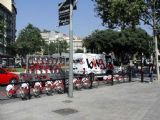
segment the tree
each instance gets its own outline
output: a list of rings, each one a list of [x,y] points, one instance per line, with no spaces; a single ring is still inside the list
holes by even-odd
[[[95,9],[98,15],[102,20],[104,25],[110,28],[114,28],[119,27],[123,29],[129,27],[135,28],[135,26],[140,24],[140,20],[141,21],[145,22],[143,23],[149,25],[153,30],[153,36],[155,36],[160,29],[160,0],[91,0],[95,2]],[[155,43],[155,47],[156,46],[156,42],[154,39]]]
[[[138,23],[139,25],[139,19],[142,14],[142,10],[143,12],[146,6],[144,0],[93,0],[91,1],[95,1],[95,9],[98,15],[102,20],[103,21],[103,25],[113,29],[114,28],[119,27],[123,29],[127,27],[135,27]]]
[[[67,44],[66,40],[62,40],[58,39],[56,41],[49,43],[51,44],[46,44],[44,48],[44,54],[47,54],[45,55],[49,54],[50,55],[55,53],[59,53],[61,56],[62,52],[69,52],[67,50],[69,47],[68,42]]]
[[[140,21],[141,19],[144,23],[145,24],[149,25],[154,29],[152,30],[159,29],[160,27],[160,0],[144,0],[145,2],[145,8],[142,12],[142,16],[141,14]]]
[[[90,35],[84,39],[83,47],[84,45],[86,48],[96,52],[97,53],[107,52],[106,53],[114,52],[117,59],[121,61],[125,61],[129,59],[129,57],[132,58],[135,53],[139,53],[143,52],[146,55],[148,55],[151,51],[149,42],[150,43],[152,39],[151,38],[147,33],[147,32],[142,29],[138,28],[139,29],[134,29],[134,30],[130,28],[123,30],[120,32],[114,31],[110,29],[106,30],[102,30],[100,31],[96,30]],[[91,45],[95,44],[94,45],[94,46]],[[97,50],[99,51],[96,51]]]
[[[159,26],[160,18],[160,0],[93,0],[91,1],[95,1],[95,9],[97,13],[98,16],[102,19],[103,23],[103,25],[105,25],[110,28],[113,28],[120,27],[123,29],[127,27],[135,27],[135,26],[140,24],[140,20],[144,22],[144,24],[150,25],[152,28],[157,27]]]
[[[56,46],[54,42],[49,43],[51,44],[46,44],[44,48],[44,54],[47,55],[51,55],[55,53],[56,53]]]
[[[6,46],[6,50],[9,55],[16,56],[17,51],[15,50],[17,50],[15,42],[14,44],[10,44]]]
[[[120,48],[116,50],[114,50],[117,54],[120,53],[119,56],[122,56],[122,62],[123,60],[123,56],[127,56],[127,55],[131,57],[129,58],[132,58],[134,54],[139,53],[143,53],[146,55],[144,56],[149,56],[153,50],[153,49],[150,45],[150,44],[152,40],[151,36],[148,35],[146,31],[140,28],[138,28],[134,30],[130,28],[123,30],[120,32],[120,35],[118,39],[120,42],[118,43],[121,43]],[[116,44],[113,45],[116,46]],[[121,52],[118,51],[122,50],[121,51]]]
[[[41,36],[40,31],[37,27],[35,27],[31,24],[29,24],[29,25],[22,30],[21,30],[20,34],[19,34],[16,42],[17,50],[18,54],[23,56],[23,57],[27,55],[28,54],[35,54],[36,52],[40,52],[42,48],[45,44],[45,43]]]
[[[82,49],[78,49],[74,52],[77,53],[83,53],[83,50]]]
[[[68,52],[68,50],[66,50],[70,47],[69,46],[66,40],[62,39],[57,39],[55,43],[56,49],[57,47],[56,52],[59,53],[61,56],[62,52]]]
[[[95,30],[92,34],[85,38],[84,38],[83,42],[83,46],[84,46],[93,53],[100,53],[104,52],[108,53],[112,51],[113,46],[112,42],[116,41],[114,40],[118,38],[118,34],[116,33],[119,33],[110,29],[108,30],[104,30],[98,31],[100,30]]]
[[[160,0],[91,0],[95,2],[95,8],[99,17],[102,19],[103,23],[103,25],[105,25],[110,28],[122,27],[120,28],[123,29],[129,26],[130,27],[135,28],[137,24],[138,26],[140,23],[140,21],[144,21],[143,22],[153,28],[153,39],[155,43],[155,53],[156,63],[157,75],[157,79],[159,79],[159,73],[158,56],[157,37],[157,32],[159,32],[160,30]]]

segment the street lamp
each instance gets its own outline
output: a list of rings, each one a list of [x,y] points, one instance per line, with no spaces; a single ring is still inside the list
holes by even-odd
[[[155,52],[156,64],[157,76],[157,80],[159,80],[159,70],[158,57],[158,52],[159,54],[158,50],[157,39],[157,34],[156,23],[157,25],[156,14],[155,7],[156,1],[152,1],[154,2],[153,13],[153,38],[155,42]]]
[[[157,40],[157,36],[155,28],[154,30],[154,34],[155,48],[155,52],[156,62],[157,76],[157,80],[159,80],[159,70],[158,57],[159,50],[158,52],[158,47],[157,43],[158,45]]]

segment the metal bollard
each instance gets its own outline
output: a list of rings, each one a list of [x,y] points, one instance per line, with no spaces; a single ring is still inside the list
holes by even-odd
[[[142,69],[141,72],[141,82],[144,82],[144,74]]]
[[[113,70],[111,73],[112,77],[111,81],[111,85],[114,85],[113,74]]]
[[[63,81],[64,87],[64,93],[68,93],[68,91],[66,85],[66,79],[65,77]]]
[[[124,79],[125,75],[123,68],[122,70],[122,77],[124,83],[125,81],[125,77]]]
[[[28,94],[28,98],[31,99],[30,89],[31,83],[30,85],[30,81],[28,81],[29,86],[27,87],[29,87],[28,90],[29,88]]]
[[[153,82],[153,71],[151,71],[150,74],[150,82]]]
[[[132,78],[132,72],[130,70],[129,75],[129,82],[131,82]]]
[[[130,65],[129,68],[129,75],[128,73],[129,78],[129,82],[133,81],[132,80],[132,70]]]
[[[90,73],[89,76],[90,74],[90,80],[91,84],[89,88],[92,89],[93,86],[91,85],[93,85],[94,73]]]

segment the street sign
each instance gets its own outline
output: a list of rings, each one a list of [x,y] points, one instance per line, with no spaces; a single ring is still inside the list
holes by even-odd
[[[59,22],[59,26],[69,25],[68,24],[70,23],[68,19],[64,20],[60,20]]]
[[[70,2],[67,0],[64,2],[59,3],[58,7],[59,5],[59,11],[64,11],[62,10],[70,9]]]
[[[67,25],[70,24],[70,0],[65,0],[65,2],[64,2],[59,3],[58,7],[59,5],[59,26]],[[76,8],[76,1],[78,0],[71,0],[71,3],[73,6],[74,11]]]
[[[58,6],[59,6],[59,26],[61,26],[68,25],[70,22],[70,2],[66,1],[65,2],[61,2]]]
[[[59,11],[59,20],[69,19],[70,13],[70,9],[66,9],[62,11]]]

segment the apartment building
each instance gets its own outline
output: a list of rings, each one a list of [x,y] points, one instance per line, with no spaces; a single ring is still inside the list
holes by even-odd
[[[9,55],[6,49],[7,46],[14,43],[15,41],[16,35],[15,37],[16,31],[16,18],[17,10],[15,5],[15,1],[13,0],[0,0],[0,55],[5,57],[5,55]]]
[[[66,40],[69,45],[69,36],[63,33],[61,33],[57,31],[49,31],[45,30],[41,32],[42,38],[49,44],[52,42],[54,42],[58,40],[61,41],[62,40]],[[74,52],[78,49],[84,50],[83,46],[81,45],[83,45],[82,41],[83,41],[80,37],[74,36],[73,37],[73,52]]]

